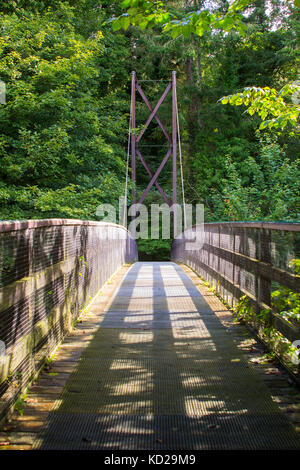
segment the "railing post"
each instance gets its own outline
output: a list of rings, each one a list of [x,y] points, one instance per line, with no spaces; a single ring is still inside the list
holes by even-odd
[[[221,276],[220,272],[221,264],[220,256],[218,253],[218,268],[217,283],[216,288],[217,292],[223,295],[224,291],[224,288],[223,283],[219,282],[221,281]],[[220,248],[221,246],[221,229],[219,224],[218,227],[218,240],[217,247]]]
[[[245,228],[243,227],[241,227],[238,229],[239,233],[239,244],[237,252],[239,254],[245,254]],[[237,285],[239,289],[241,286],[241,268],[239,265],[236,270],[237,272]]]
[[[232,271],[232,287],[233,285],[232,294],[231,303],[231,307],[234,307],[235,301],[235,288],[234,290],[235,282],[235,264],[233,261],[233,260],[231,255]],[[231,227],[232,248],[232,252],[235,253],[235,231],[233,227]]]
[[[262,228],[259,229],[258,242],[258,260],[267,263],[271,264],[271,235],[270,231]],[[258,274],[257,286],[258,290],[257,296],[258,304],[259,308],[261,302],[271,307],[271,281],[260,274]]]

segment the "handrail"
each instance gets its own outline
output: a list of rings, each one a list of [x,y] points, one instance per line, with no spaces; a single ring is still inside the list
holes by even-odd
[[[87,221],[72,219],[46,219],[42,220],[10,221],[0,221],[0,401],[0,420],[17,397],[42,366],[46,357],[50,355],[69,330],[81,311],[99,291],[107,280],[124,264],[137,260],[137,245],[135,240],[127,229],[123,226],[108,222]],[[6,350],[3,358],[3,344]]]
[[[272,326],[291,342],[300,340],[300,324],[292,324],[285,320],[274,308],[272,304],[272,292],[283,287],[287,288],[294,292],[300,292],[300,276],[294,274],[289,266],[289,261],[300,257],[300,222],[259,222],[228,222],[206,223],[190,227],[174,239],[170,258],[175,261],[183,262],[193,269],[214,288],[221,297],[233,308],[239,303],[242,296],[246,295],[257,315],[261,310],[270,310],[268,324]],[[195,231],[202,231],[201,237],[198,233],[197,239],[202,241],[202,245],[191,250],[191,233]],[[188,242],[189,250],[185,248]]]
[[[68,226],[72,225],[83,226],[109,226],[121,228],[129,233],[128,229],[124,226],[110,222],[92,221],[88,221],[79,219],[69,219],[52,218],[48,219],[36,219],[22,220],[4,221],[0,221],[0,233],[3,232],[21,230],[30,229],[34,229],[42,227],[61,226],[63,225]]]

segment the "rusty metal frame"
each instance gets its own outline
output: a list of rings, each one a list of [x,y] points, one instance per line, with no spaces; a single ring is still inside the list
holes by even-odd
[[[137,80],[135,72],[132,72],[131,88],[132,94],[132,107],[131,111],[132,121],[132,128],[136,127],[136,92],[137,90],[150,112],[149,116],[146,122],[138,136],[131,135],[131,147],[132,169],[132,180],[134,187],[132,194],[132,204],[136,202],[135,184],[136,182],[136,155],[138,157],[150,177],[150,181],[139,200],[138,203],[142,203],[149,192],[151,188],[154,184],[164,200],[170,207],[177,202],[177,164],[176,159],[177,137],[177,124],[176,101],[176,72],[172,72],[172,79],[167,86],[154,108],[151,105]],[[138,145],[150,123],[154,119],[155,119],[169,143],[169,147],[167,152],[154,175],[149,168],[138,147]],[[168,198],[163,190],[157,181],[160,174],[172,153],[173,159],[172,167],[173,179],[173,192],[172,203]],[[170,136],[157,114],[160,107],[170,90],[172,90],[172,136]],[[176,223],[176,214],[174,211],[174,228]]]

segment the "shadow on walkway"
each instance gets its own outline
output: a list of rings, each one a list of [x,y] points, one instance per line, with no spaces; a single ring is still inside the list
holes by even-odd
[[[178,265],[170,262],[138,262],[131,267],[115,295],[96,334],[82,355],[77,367],[68,380],[66,387],[49,416],[47,424],[34,447],[40,449],[63,449],[150,450],[165,449],[169,450],[226,449],[300,449],[300,441],[292,426],[272,400],[266,387],[235,345],[233,339],[210,308],[191,280]]]

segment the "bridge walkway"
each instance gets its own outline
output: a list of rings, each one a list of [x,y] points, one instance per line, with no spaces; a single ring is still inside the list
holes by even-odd
[[[34,449],[76,450],[81,449],[129,450],[134,449],[154,450],[275,449],[300,449],[300,440],[291,424],[271,398],[270,391],[234,341],[227,328],[203,297],[190,277],[180,266],[170,262],[137,262],[131,266],[99,321],[99,328],[85,349],[48,417],[46,425],[35,442]]]

